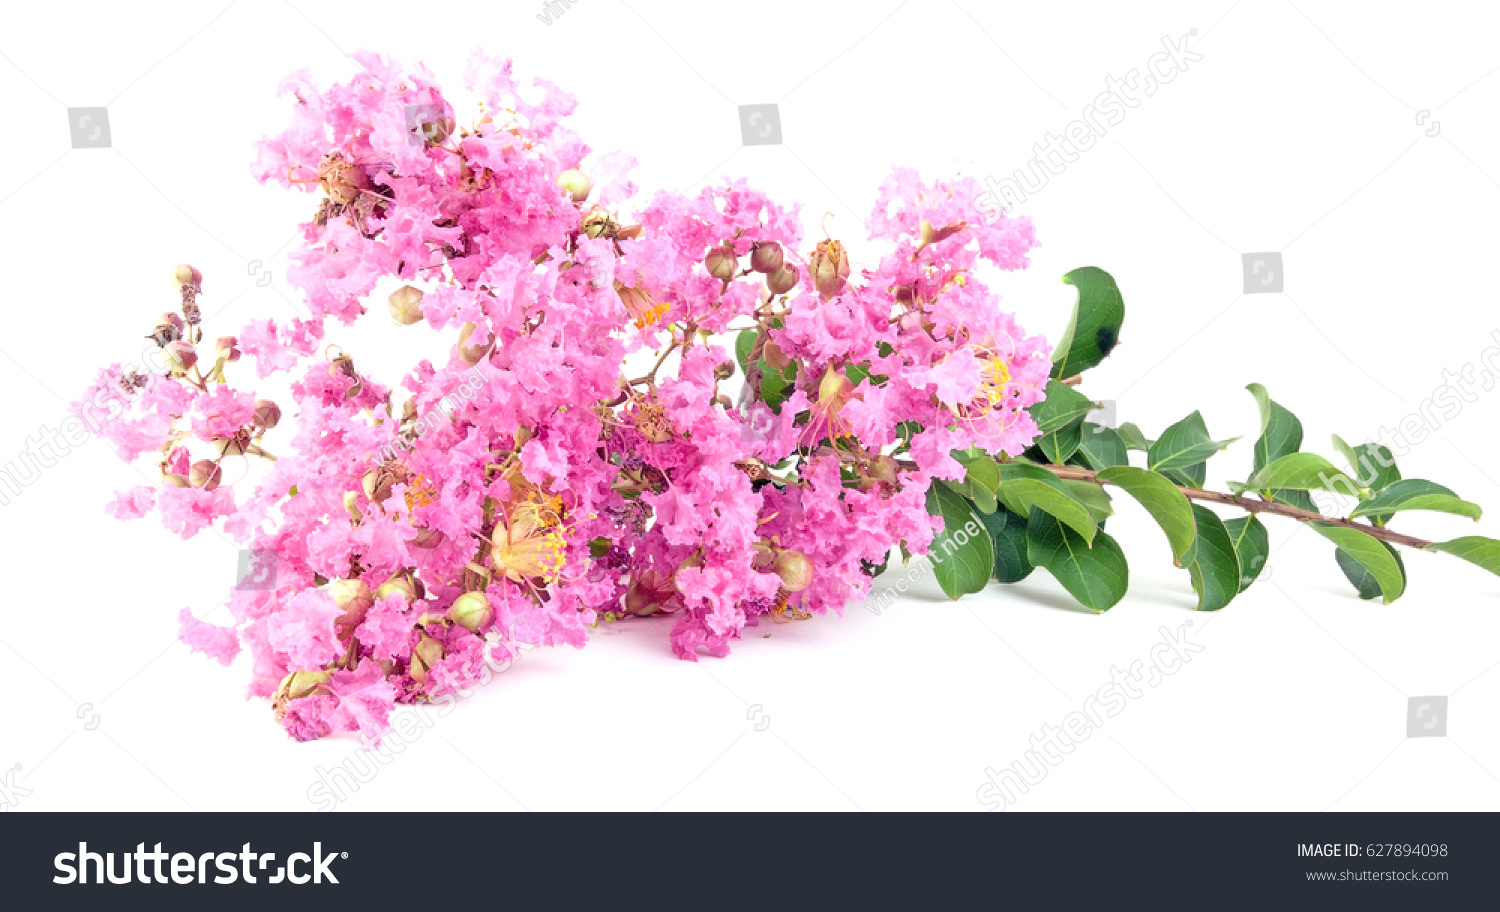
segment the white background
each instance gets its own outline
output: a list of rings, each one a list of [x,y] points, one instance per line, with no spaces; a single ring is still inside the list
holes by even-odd
[[[182,260],[202,268],[210,336],[298,308],[283,275],[286,252],[312,198],[253,183],[250,142],[285,124],[279,77],[305,66],[324,84],[354,72],[344,53],[363,47],[429,64],[455,91],[470,47],[516,56],[518,73],[550,77],[579,96],[578,127],[597,149],[631,151],[641,187],[689,189],[712,175],[746,176],[790,202],[859,249],[876,185],[894,164],[938,175],[1009,175],[1107,87],[1185,33],[1202,56],[1022,205],[1042,239],[1029,272],[996,281],[1027,327],[1057,337],[1075,293],[1057,277],[1088,263],[1113,271],[1128,302],[1122,345],[1084,388],[1151,433],[1200,407],[1216,437],[1246,436],[1210,465],[1210,485],[1247,475],[1257,416],[1244,384],[1257,380],[1304,421],[1308,447],[1331,455],[1330,433],[1361,440],[1397,422],[1491,343],[1500,166],[1496,22],[1480,4],[1390,6],[1249,0],[1191,4],[758,3],[733,5],[582,0],[545,25],[539,4],[238,3],[9,5],[2,15],[0,85],[10,127],[0,163],[0,249],[4,262],[0,461],[14,463],[38,429],[56,426],[101,363],[134,359],[156,313],[174,306],[167,270]],[[1408,554],[1409,594],[1390,607],[1355,599],[1320,537],[1273,517],[1271,575],[1217,616],[1195,615],[1187,574],[1171,568],[1163,537],[1126,497],[1109,525],[1132,561],[1131,594],[1104,617],[1078,611],[1046,573],[952,604],[929,578],[891,608],[752,630],[728,660],[675,661],[661,621],[600,628],[587,650],[537,650],[413,740],[339,806],[356,809],[776,808],[975,809],[985,770],[1017,762],[1028,742],[1186,621],[1203,651],[1111,719],[1014,804],[1016,809],[1500,809],[1500,580],[1445,555]],[[150,520],[121,524],[101,512],[112,492],[148,479],[94,440],[63,457],[1,511],[6,597],[0,601],[0,775],[18,765],[9,809],[310,809],[309,787],[358,752],[352,741],[290,742],[261,701],[243,701],[247,658],[226,671],[174,641],[181,606],[219,622],[237,551],[214,533],[183,544]],[[1400,461],[1406,476],[1436,479],[1477,502],[1500,507],[1500,390],[1487,391]],[[380,324],[349,344],[388,383],[414,358],[407,336]],[[736,105],[779,102],[785,144],[742,148]],[[112,148],[70,150],[67,107],[108,105]],[[1282,251],[1286,293],[1242,295],[1241,253]],[[1405,739],[1408,697],[1449,695],[1448,738]],[[1412,513],[1397,525],[1432,538],[1500,532],[1500,522]]]

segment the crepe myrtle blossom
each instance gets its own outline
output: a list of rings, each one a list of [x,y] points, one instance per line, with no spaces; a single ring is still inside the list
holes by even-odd
[[[254,175],[307,196],[308,217],[288,275],[313,316],[289,321],[261,318],[210,343],[196,302],[205,279],[190,265],[171,274],[180,306],[145,327],[164,353],[156,383],[106,368],[81,403],[107,388],[122,390],[122,414],[101,429],[126,460],[155,459],[161,481],[118,493],[108,512],[125,519],[152,513],[185,538],[212,526],[273,561],[270,588],[236,587],[227,598],[233,624],[220,627],[181,612],[181,638],[226,665],[243,649],[250,655],[250,695],[269,700],[276,718],[299,741],[352,730],[377,738],[393,706],[458,690],[478,679],[487,656],[503,660],[522,644],[582,646],[597,623],[665,616],[669,649],[686,660],[725,655],[747,627],[835,612],[863,596],[894,546],[922,555],[941,524],[924,506],[930,483],[962,476],[955,449],[1020,454],[1038,433],[1026,407],[1040,400],[1050,367],[1048,346],[1002,311],[978,268],[1023,269],[1035,237],[1026,218],[969,223],[981,186],[969,178],[929,183],[900,169],[879,189],[868,240],[803,239],[799,208],[780,205],[741,179],[686,193],[637,194],[630,157],[595,152],[568,126],[575,99],[546,80],[523,86],[505,60],[474,54],[463,79],[477,105],[456,107],[427,70],[363,52],[352,80],[321,89],[300,72],[281,83],[292,120],[257,146]],[[341,326],[388,317],[390,334],[438,330],[454,341],[444,359],[416,361],[402,377],[375,377],[337,340]],[[274,403],[253,388],[273,375],[287,378],[291,396]],[[375,313],[382,281],[400,288]],[[875,265],[852,267],[854,248]]]

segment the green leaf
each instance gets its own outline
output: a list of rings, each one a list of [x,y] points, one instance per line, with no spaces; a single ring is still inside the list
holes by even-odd
[[[1206,478],[1206,462],[1201,462],[1196,464],[1180,468],[1163,469],[1161,474],[1175,484],[1191,488],[1202,488]]]
[[[1241,573],[1239,591],[1243,592],[1256,579],[1263,568],[1270,552],[1268,533],[1263,523],[1254,515],[1225,519],[1224,524],[1234,547]]]
[[[1335,555],[1336,562],[1348,580],[1356,589],[1359,598],[1369,600],[1381,595],[1382,591],[1375,577],[1356,560],[1341,548],[1336,548]],[[1405,580],[1405,571],[1404,564],[1398,552],[1387,543],[1380,542],[1395,560]]]
[[[953,599],[982,590],[990,578],[994,561],[993,543],[983,524],[982,519],[969,502],[944,485],[934,484],[927,491],[927,512],[943,517],[944,529],[936,534],[929,549],[935,576],[944,593]]]
[[[1096,523],[1100,523],[1113,514],[1111,499],[1102,485],[1080,480],[1064,480],[1064,484],[1078,501],[1084,505]]]
[[[1150,470],[1126,466],[1120,466],[1100,472],[1097,477],[1102,481],[1116,485],[1141,504],[1162,529],[1168,540],[1176,564],[1183,567],[1190,558],[1195,540],[1195,524],[1192,506],[1176,485],[1161,475]]]
[[[1324,458],[1314,453],[1292,453],[1279,458],[1255,472],[1245,484],[1246,489],[1259,490],[1279,489],[1312,490],[1326,490],[1338,493],[1357,494],[1354,480],[1338,470]],[[1342,489],[1333,486],[1341,482],[1346,486]]]
[[[762,371],[761,398],[774,412],[778,412],[782,403],[794,389],[797,366],[795,360],[783,370],[770,367],[763,359],[756,362]],[[740,332],[736,338],[736,358],[744,375],[749,373],[748,357],[754,345],[758,330],[748,329]]]
[[[1258,472],[1267,465],[1282,457],[1299,450],[1303,439],[1303,430],[1300,421],[1286,409],[1270,399],[1267,391],[1261,384],[1251,383],[1247,387],[1256,400],[1260,411],[1260,432],[1254,448],[1254,471]]]
[[[1128,566],[1123,552],[1114,539],[1104,532],[1097,533],[1091,547],[1080,535],[1040,509],[1033,509],[1027,523],[1027,551],[1029,560],[1033,565],[1045,567],[1082,605],[1100,613],[1117,604],[1128,588]]]
[[[1110,274],[1096,267],[1081,267],[1063,275],[1062,281],[1078,288],[1078,299],[1066,330],[1053,355],[1053,378],[1064,378],[1078,374],[1097,365],[1107,357],[1117,343],[1124,316],[1123,300],[1115,281]]]
[[[1348,462],[1351,471],[1361,487],[1377,492],[1401,478],[1401,474],[1389,449],[1376,443],[1366,443],[1351,447],[1336,433],[1332,438],[1334,446]]]
[[[1017,582],[1028,577],[1035,567],[1028,558],[1026,534],[1027,520],[1001,507],[990,515],[981,515],[981,520],[992,539],[995,557],[993,571],[994,578],[1003,583]]]
[[[1193,503],[1196,537],[1193,560],[1189,568],[1193,588],[1200,598],[1196,610],[1207,611],[1221,610],[1241,591],[1242,576],[1238,555],[1227,527],[1221,518],[1204,506]]]
[[[1148,439],[1141,431],[1137,425],[1132,422],[1125,422],[1119,426],[1118,433],[1128,449],[1147,453],[1155,441]]]
[[[1014,463],[1000,464],[1002,480],[997,493],[998,499],[1015,514],[1029,516],[1034,506],[1056,518],[1076,532],[1087,542],[1093,542],[1097,529],[1097,523],[1087,508],[1060,479],[1042,467]]]
[[[1336,545],[1371,576],[1383,595],[1385,604],[1393,602],[1403,593],[1405,586],[1405,575],[1403,566],[1384,543],[1361,531],[1340,525],[1311,521],[1306,524]]]
[[[1386,515],[1409,510],[1424,510],[1454,514],[1476,520],[1480,518],[1483,510],[1477,505],[1459,498],[1449,489],[1436,483],[1419,479],[1407,479],[1392,482],[1379,493],[1361,503],[1351,514],[1351,518]]]
[[[1423,549],[1451,554],[1476,565],[1500,577],[1500,541],[1480,536],[1465,536],[1446,542],[1430,543]]]
[[[1166,429],[1161,436],[1148,450],[1148,467],[1154,471],[1165,471],[1171,469],[1182,469],[1202,463],[1239,437],[1216,442],[1210,438],[1201,414],[1197,411]]]
[[[1045,434],[1060,430],[1076,422],[1095,406],[1093,401],[1078,391],[1055,380],[1049,380],[1046,389],[1046,399],[1027,408],[1036,422],[1040,433]]]
[[[1085,422],[1081,426],[1081,439],[1078,454],[1083,462],[1089,468],[1097,471],[1128,464],[1128,451],[1125,441],[1117,431],[1108,427]]]
[[[1078,421],[1060,430],[1040,436],[1035,442],[1049,462],[1055,464],[1063,464],[1077,452],[1082,442],[1082,422]]]

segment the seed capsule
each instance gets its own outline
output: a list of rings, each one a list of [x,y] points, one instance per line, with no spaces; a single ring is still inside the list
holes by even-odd
[[[281,411],[275,402],[267,399],[257,399],[253,406],[256,424],[264,429],[271,429],[277,426],[281,418]]]
[[[835,296],[845,287],[850,269],[847,254],[839,241],[833,240],[819,241],[810,259],[809,264],[815,287],[825,301]]]

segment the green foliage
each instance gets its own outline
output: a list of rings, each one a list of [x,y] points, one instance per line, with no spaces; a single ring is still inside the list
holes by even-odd
[[[1101,613],[1114,606],[1124,595],[1128,587],[1128,567],[1122,549],[1107,533],[1097,532],[1091,545],[1073,530],[1040,509],[1033,509],[1027,523],[1028,558],[1032,564],[1045,568],[1084,606]]]
[[[928,488],[927,511],[944,519],[944,529],[934,536],[929,551],[936,579],[945,594],[954,599],[982,590],[990,578],[994,561],[992,537],[985,533],[981,517],[970,502],[944,485],[936,484]]]
[[[1124,314],[1123,299],[1113,277],[1098,267],[1083,267],[1071,271],[1062,278],[1063,282],[1077,287],[1079,294],[1069,323],[1054,352],[1052,377],[1059,379],[1070,377],[1096,366],[1108,356],[1118,341]]]

